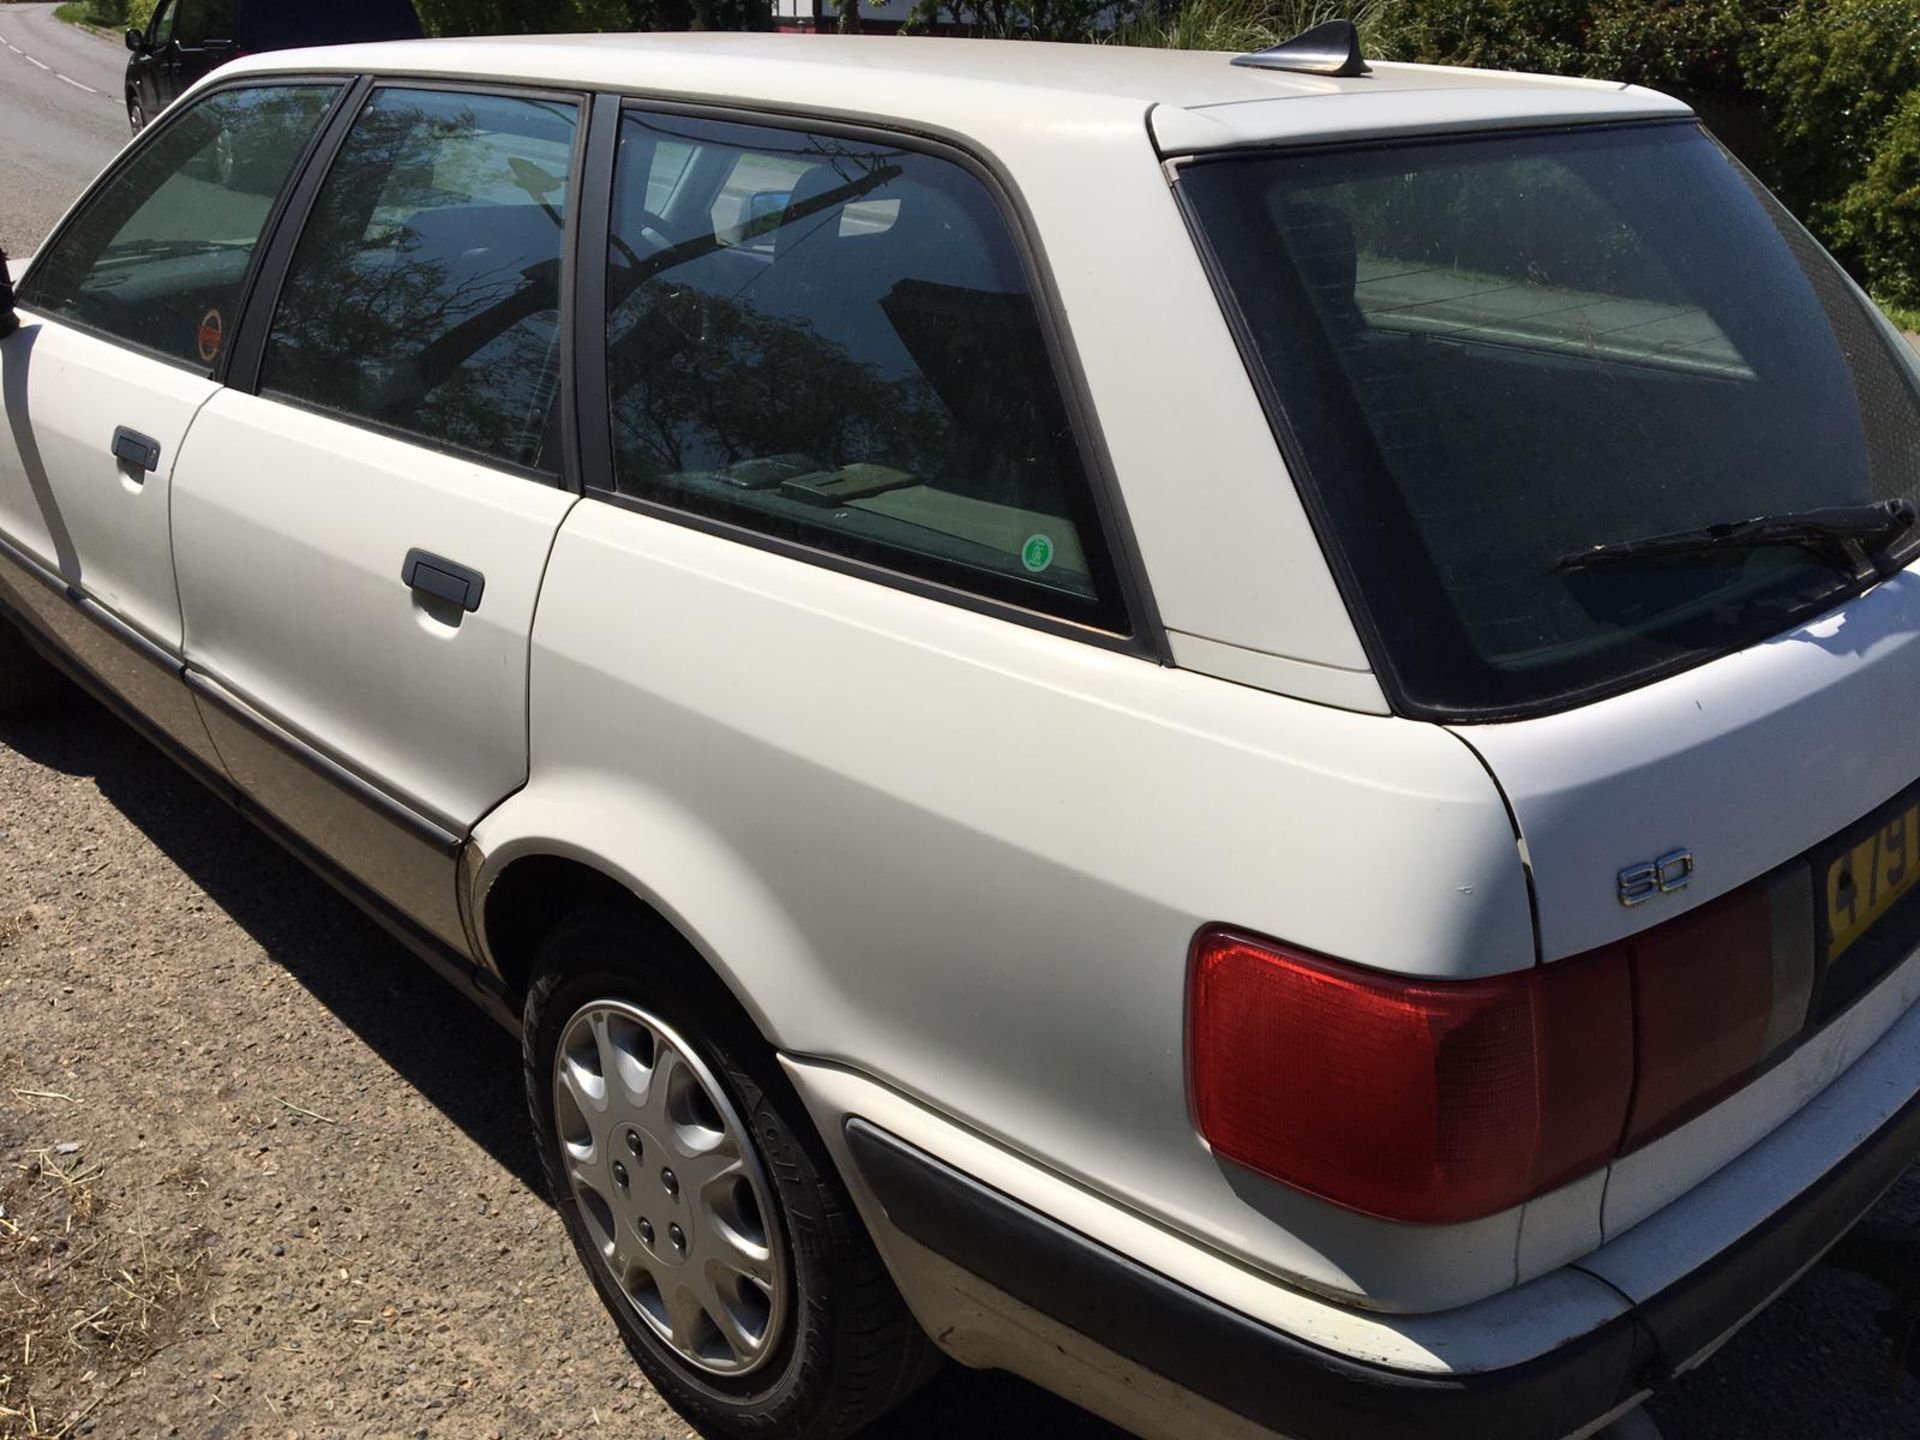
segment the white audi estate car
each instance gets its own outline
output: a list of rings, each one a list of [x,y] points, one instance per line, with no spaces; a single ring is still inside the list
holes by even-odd
[[[1017,1372],[1145,1436],[1555,1440],[1605,1427],[1708,1354],[1840,1238],[1920,1150],[1920,530],[1920,379],[1912,353],[1808,234],[1672,98],[1611,84],[1366,62],[1339,25],[1254,57],[930,39],[700,35],[423,42],[261,55],[220,70],[156,120],[82,198],[26,268],[0,363],[0,708],[46,703],[63,670],[363,905],[524,1042],[527,1103],[559,1214],[639,1365],[710,1436],[824,1440],[872,1423],[947,1357]]]

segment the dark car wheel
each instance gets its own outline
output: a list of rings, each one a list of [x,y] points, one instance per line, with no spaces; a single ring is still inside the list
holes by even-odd
[[[132,132],[137,135],[144,129],[147,122],[143,103],[138,96],[129,96],[127,103],[128,117]]]
[[[902,1302],[774,1054],[722,986],[660,927],[617,912],[595,910],[564,921],[544,945],[525,1011],[524,1054],[528,1100],[549,1185],[576,1249],[639,1365],[663,1397],[704,1434],[741,1440],[829,1440],[859,1430],[911,1393],[937,1366],[937,1356]]]

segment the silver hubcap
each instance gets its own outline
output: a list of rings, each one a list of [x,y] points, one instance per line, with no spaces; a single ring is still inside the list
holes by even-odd
[[[648,1328],[682,1359],[709,1374],[740,1375],[756,1369],[771,1355],[787,1317],[791,1284],[765,1176],[738,1115],[708,1068],[673,1029],[636,1007],[610,998],[583,1006],[567,1022],[554,1058],[553,1095],[561,1155],[583,1223],[607,1273]]]

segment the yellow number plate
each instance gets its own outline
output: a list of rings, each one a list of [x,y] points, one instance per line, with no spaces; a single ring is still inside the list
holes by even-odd
[[[1830,939],[1827,958],[1835,959],[1920,882],[1920,804],[1915,805],[1857,839],[1851,848],[1830,863],[1825,881]]]

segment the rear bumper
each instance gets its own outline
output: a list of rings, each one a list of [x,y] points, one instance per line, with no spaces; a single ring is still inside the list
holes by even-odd
[[[1360,1311],[1268,1281],[1066,1183],[861,1076],[791,1058],[787,1061],[908,1301],[932,1336],[964,1362],[1012,1369],[1146,1436],[1184,1439],[1284,1435],[1306,1440],[1415,1434],[1476,1440],[1555,1440],[1588,1432],[1700,1360],[1811,1266],[1920,1155],[1920,1006],[1914,1007],[1764,1140],[1655,1215],[1573,1264],[1467,1308],[1416,1317]]]
[[[1045,1217],[861,1119],[847,1121],[846,1142],[864,1183],[898,1232],[1021,1303],[1154,1374],[1265,1429],[1303,1439],[1420,1434],[1424,1440],[1547,1440],[1578,1433],[1640,1397],[1726,1336],[1789,1284],[1847,1230],[1920,1154],[1920,1096],[1914,1097],[1849,1158],[1790,1206],[1684,1279],[1583,1336],[1522,1364],[1465,1375],[1417,1374],[1366,1363],[1321,1349],[1234,1312]]]

